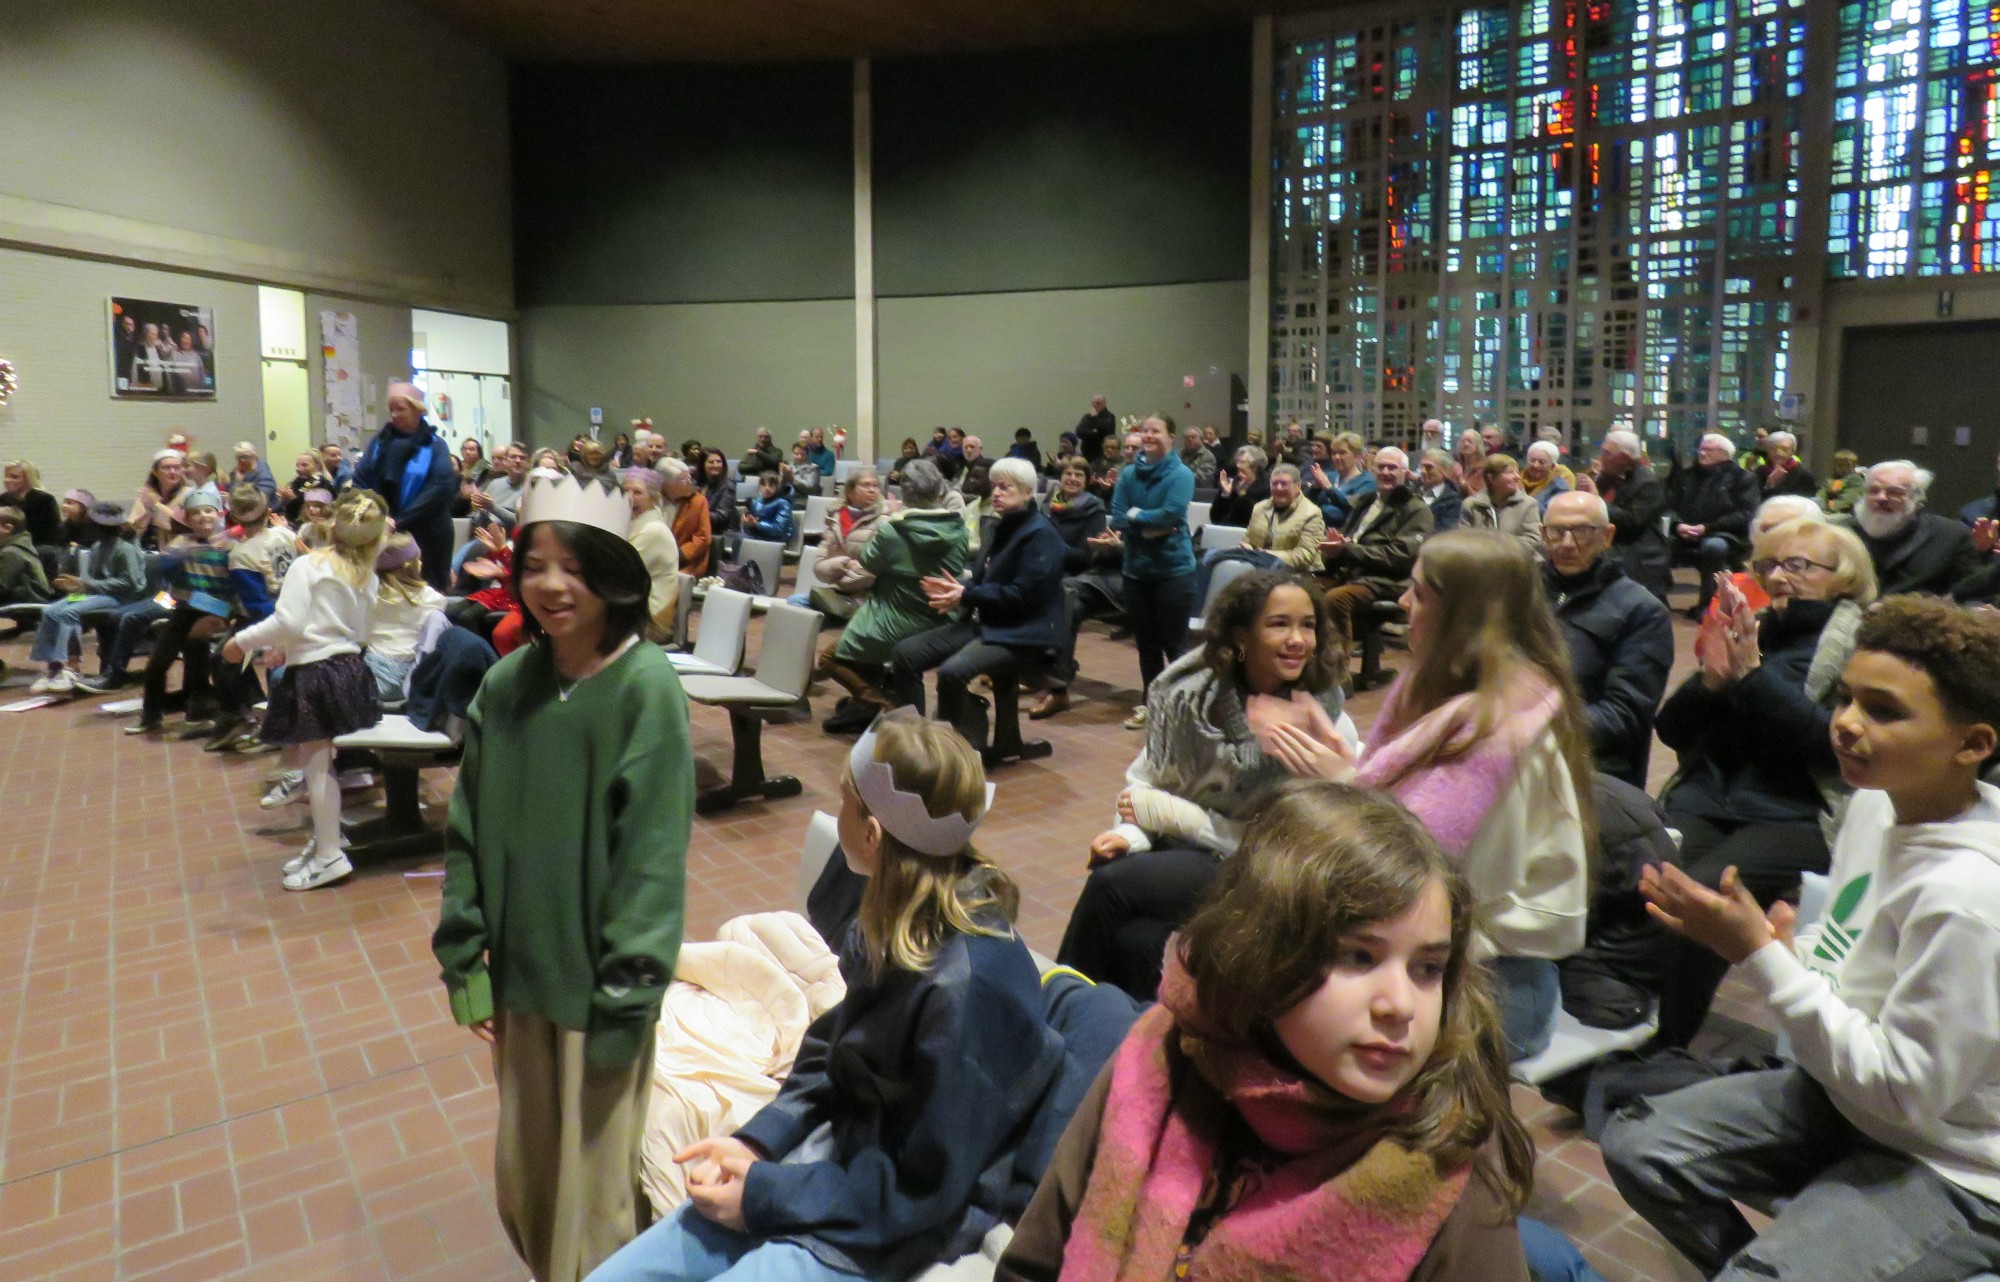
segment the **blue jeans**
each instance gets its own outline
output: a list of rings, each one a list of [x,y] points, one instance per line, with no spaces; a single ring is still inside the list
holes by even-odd
[[[1533,1282],[1604,1282],[1603,1277],[1591,1267],[1581,1253],[1567,1237],[1555,1229],[1524,1216],[1517,1219],[1517,1227]]]
[[[72,646],[79,641],[82,630],[81,617],[90,613],[116,609],[120,604],[116,598],[106,595],[91,595],[75,600],[61,600],[48,605],[41,615],[29,657],[32,662],[67,664]]]
[[[804,1247],[788,1242],[764,1241],[721,1227],[703,1217],[688,1202],[624,1247],[590,1274],[587,1282],[710,1282],[719,1278],[731,1282],[846,1282],[858,1276],[826,1265]]]
[[[784,598],[788,604],[800,607],[810,607],[810,591],[804,591]]]
[[[172,612],[149,596],[140,600],[116,607],[99,627],[100,651],[100,675],[122,677],[139,647],[145,640],[153,625],[169,616]]]
[[[1551,1042],[1561,997],[1557,963],[1541,958],[1502,957],[1493,958],[1488,964],[1491,971],[1495,997],[1501,1010],[1503,1031],[1510,1061],[1526,1059],[1545,1051]]]

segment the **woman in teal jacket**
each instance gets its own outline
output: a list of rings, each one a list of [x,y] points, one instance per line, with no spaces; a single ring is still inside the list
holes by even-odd
[[[1121,470],[1110,502],[1112,531],[1105,539],[1123,542],[1123,606],[1138,649],[1142,683],[1142,703],[1125,725],[1135,730],[1146,725],[1144,694],[1164,668],[1187,649],[1188,621],[1196,608],[1195,591],[1196,565],[1187,523],[1187,508],[1193,496],[1194,474],[1173,451],[1176,429],[1171,417],[1154,414],[1140,425],[1140,456],[1135,463]]]

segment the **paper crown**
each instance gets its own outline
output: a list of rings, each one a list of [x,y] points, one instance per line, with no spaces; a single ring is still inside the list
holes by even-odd
[[[519,521],[522,527],[542,521],[565,521],[601,529],[623,539],[629,536],[631,517],[629,502],[621,490],[593,480],[580,482],[571,476],[560,474],[551,477],[544,469],[538,469],[527,478],[527,489],[519,505]]]
[[[892,766],[875,758],[876,734],[873,725],[859,739],[850,754],[849,771],[858,795],[885,832],[910,849],[937,858],[956,854],[968,845],[974,832],[990,811],[996,787],[990,782],[985,785],[985,805],[979,816],[969,819],[956,812],[933,817],[921,795],[896,788]]]
[[[223,500],[219,490],[213,484],[204,484],[191,492],[183,501],[183,511],[201,508],[221,510],[223,506]]]

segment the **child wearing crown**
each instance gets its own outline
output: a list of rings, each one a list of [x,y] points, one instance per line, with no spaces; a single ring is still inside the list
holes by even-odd
[[[242,664],[247,653],[283,651],[286,661],[282,675],[271,685],[262,739],[289,748],[293,767],[302,770],[314,833],[302,851],[282,868],[284,889],[304,892],[342,880],[354,871],[343,847],[339,782],[333,769],[334,739],[374,725],[382,718],[376,681],[362,657],[379,588],[375,567],[388,533],[386,503],[373,491],[355,490],[344,495],[334,509],[330,543],[295,561],[286,573],[273,611],[266,619],[238,631],[222,648],[224,661]]]
[[[969,844],[991,798],[977,753],[952,729],[905,712],[879,719],[854,747],[842,787],[839,842],[850,868],[868,878],[857,921],[838,946],[846,997],[812,1026],[780,1095],[732,1137],[703,1140],[676,1156],[690,1166],[690,1201],[608,1261],[592,1282],[702,1282],[725,1274],[734,1282],[901,1279],[975,1249],[1000,1216],[1024,1126],[1057,1071],[1063,1048],[1045,1021],[1035,963],[1011,925],[1018,897],[1012,882]]]
[[[654,1028],[681,940],[694,784],[686,698],[663,651],[642,641],[652,582],[627,536],[631,513],[623,493],[593,480],[536,474],[521,499],[521,527],[510,571],[513,595],[524,605],[525,644],[490,669],[469,711],[461,770],[450,810],[441,914],[432,942],[455,1019],[493,1046],[499,1102],[494,1169],[499,1215],[517,1252],[540,1282],[577,1282],[638,1232],[647,1213],[638,1182],[638,1156],[648,1097]]]

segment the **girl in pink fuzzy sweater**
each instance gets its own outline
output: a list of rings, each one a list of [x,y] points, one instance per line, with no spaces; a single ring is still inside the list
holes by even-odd
[[[1237,854],[1223,865],[1217,894],[1170,946],[1158,1004],[1145,1012],[1079,1107],[997,1268],[996,1282],[1255,1282],[1278,1277],[1300,1282],[1526,1282],[1529,1275],[1514,1217],[1532,1181],[1533,1147],[1509,1108],[1503,1045],[1481,967],[1471,963],[1472,904],[1466,883],[1412,814],[1379,793],[1317,780],[1286,785],[1249,825]]]
[[[1594,771],[1582,706],[1571,677],[1567,649],[1546,598],[1535,559],[1516,541],[1491,531],[1453,530],[1424,544],[1402,603],[1411,616],[1407,641],[1414,663],[1393,686],[1362,753],[1353,781],[1390,793],[1417,815],[1467,879],[1476,909],[1475,957],[1492,968],[1511,1060],[1537,1054],[1548,1045],[1561,995],[1555,962],[1583,947],[1595,849]]]

